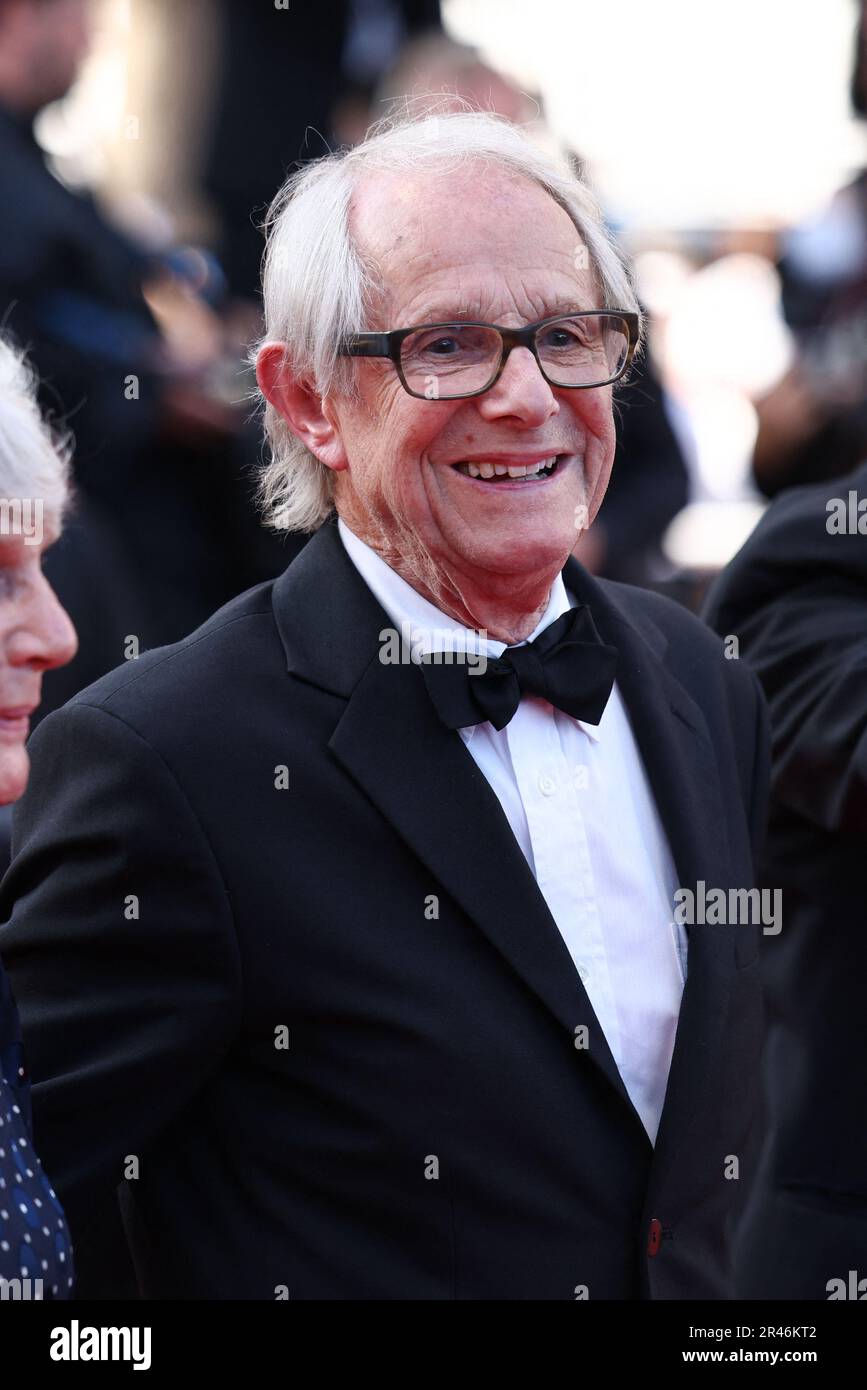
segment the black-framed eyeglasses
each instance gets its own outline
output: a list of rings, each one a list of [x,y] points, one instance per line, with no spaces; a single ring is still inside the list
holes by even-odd
[[[420,325],[384,332],[360,332],[346,336],[339,345],[339,355],[391,358],[403,387],[412,396],[431,400],[454,399],[481,395],[498,381],[510,351],[521,346],[531,351],[545,380],[555,388],[584,389],[609,385],[624,375],[634,355],[639,335],[639,315],[633,311],[593,310],[551,316],[517,330],[481,322],[458,321]]]

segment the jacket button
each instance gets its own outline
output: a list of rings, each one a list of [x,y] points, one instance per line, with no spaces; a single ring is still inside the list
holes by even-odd
[[[650,1221],[647,1248],[647,1253],[648,1257],[653,1257],[658,1254],[660,1247],[662,1235],[662,1223],[655,1218]]]

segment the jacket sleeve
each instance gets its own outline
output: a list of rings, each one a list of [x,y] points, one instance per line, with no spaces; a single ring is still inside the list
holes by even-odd
[[[13,862],[0,891],[0,950],[19,1009],[32,1085],[35,1145],[67,1211],[73,1241],[91,1203],[110,1196],[125,1179],[124,1162],[132,1154],[140,1159],[218,1067],[238,1032],[241,1003],[239,955],[230,904],[214,856],[195,813],[165,760],[135,730],[103,709],[77,702],[47,717],[30,739],[31,775],[28,790],[16,810],[13,832]]]
[[[741,627],[744,654],[761,678],[768,700],[774,732],[774,768],[773,793],[775,801],[827,831],[863,834],[867,831],[867,633],[864,588],[835,574],[813,580],[747,618]]]
[[[712,587],[703,615],[719,633],[737,633],[742,657],[760,677],[769,709],[773,738],[773,768],[771,793],[774,804],[829,832],[864,834],[867,829],[867,640],[864,536],[852,528],[838,535],[828,527],[829,499],[845,499],[849,488],[863,494],[867,481],[867,463],[851,475],[814,488],[788,490],[772,505],[742,550]]]
[[[742,658],[722,658],[727,677],[729,738],[727,746],[733,751],[749,836],[752,861],[755,870],[760,860],[765,841],[769,802],[771,743],[768,709],[761,685],[755,673]]]
[[[770,719],[766,701],[759,681],[750,670],[754,709],[753,720],[754,733],[752,766],[750,781],[749,814],[750,833],[754,864],[759,862],[764,846],[768,815],[770,784],[771,748]]]

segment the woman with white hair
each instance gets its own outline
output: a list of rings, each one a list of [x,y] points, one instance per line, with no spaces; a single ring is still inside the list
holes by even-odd
[[[42,572],[42,555],[59,533],[68,494],[68,449],[54,441],[39,413],[32,376],[21,355],[0,338],[0,803],[6,805],[21,796],[28,778],[29,762],[26,746],[30,716],[39,703],[42,672],[70,661],[78,647],[74,628]],[[30,1097],[15,1005],[0,964],[0,1298],[66,1298],[73,1281],[71,1249],[63,1211],[32,1148]]]

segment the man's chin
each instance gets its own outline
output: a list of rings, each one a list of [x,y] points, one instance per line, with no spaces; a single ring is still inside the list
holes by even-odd
[[[565,478],[559,487],[554,483],[531,484],[499,493],[500,483],[475,483],[449,497],[441,512],[441,528],[452,543],[450,548],[461,552],[468,563],[477,568],[506,573],[542,574],[562,567],[587,523],[586,489]]]
[[[499,518],[495,525],[490,521],[473,529],[469,541],[465,530],[455,539],[465,553],[465,557],[473,566],[502,573],[542,575],[551,570],[562,568],[576,542],[577,533],[571,515],[554,514],[547,517],[529,517],[525,514]]]
[[[29,777],[30,767],[29,756],[23,744],[0,747],[0,805],[10,804],[18,800],[25,791]]]

